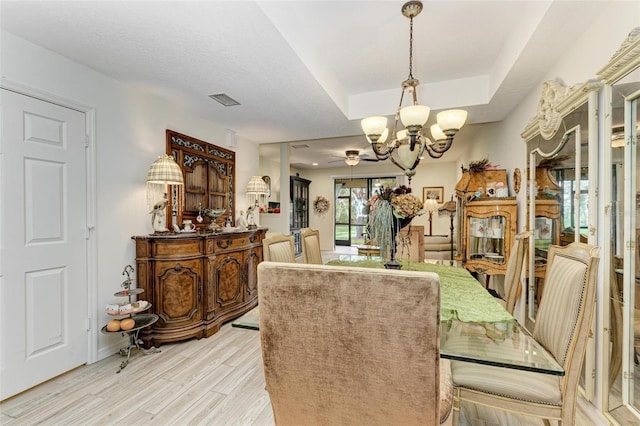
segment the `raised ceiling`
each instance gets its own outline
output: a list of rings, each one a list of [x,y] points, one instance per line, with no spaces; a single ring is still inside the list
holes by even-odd
[[[359,126],[360,119],[369,115],[393,115],[399,100],[400,84],[408,75],[408,20],[401,15],[401,1],[9,1],[0,1],[0,24],[2,29],[146,92],[162,97],[245,138],[259,143],[290,142],[307,144],[309,149],[291,149],[291,162],[300,168],[320,159],[320,167],[336,166],[331,155],[342,156],[346,149],[359,149],[364,154],[368,148]],[[468,124],[500,121],[542,79],[546,71],[611,1],[425,1],[423,11],[414,21],[414,76],[421,81],[419,99],[435,111],[455,107],[469,110]],[[239,102],[239,106],[223,107],[208,96],[223,92]],[[264,154],[278,156],[275,146],[263,148]]]

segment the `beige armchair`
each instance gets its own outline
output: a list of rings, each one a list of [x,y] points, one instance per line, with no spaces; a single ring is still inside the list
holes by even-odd
[[[577,391],[595,304],[596,280],[600,248],[577,242],[564,247],[550,246],[548,257],[545,292],[538,311],[533,335],[536,340],[550,352],[564,369],[566,375],[560,376],[455,361],[451,362],[455,391],[454,425],[458,423],[459,413],[464,404],[473,403],[514,414],[533,416],[547,420],[557,420],[560,424],[574,425]],[[519,422],[515,419],[508,422],[513,425]]]
[[[319,235],[319,231],[307,228],[301,231],[301,241],[303,262],[307,264],[323,264],[321,252]]]
[[[275,234],[271,234],[263,240],[263,259],[266,261],[285,262],[289,262],[293,263],[296,262],[295,256],[294,241],[293,235],[286,235],[277,233]]]
[[[349,267],[262,262],[258,267],[258,288],[260,312],[260,328],[265,380],[277,425],[363,425],[418,424],[433,425],[451,421],[452,386],[448,361],[439,359],[440,288],[438,276],[432,273]]]

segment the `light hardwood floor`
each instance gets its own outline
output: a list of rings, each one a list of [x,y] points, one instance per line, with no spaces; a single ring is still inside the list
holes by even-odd
[[[194,424],[227,425],[274,425],[273,416],[264,381],[258,331],[234,328],[228,323],[216,334],[210,338],[162,345],[159,353],[144,355],[135,349],[127,368],[116,374],[122,358],[118,353],[96,363],[78,368],[1,403],[0,425],[29,425],[36,424],[59,425],[171,425]]]
[[[116,375],[122,356],[116,354],[96,363],[78,368],[1,403],[0,425],[177,425],[196,424],[219,425],[274,425],[273,416],[264,381],[258,331],[231,327],[228,322],[211,338],[162,345],[160,353],[145,355],[135,350],[129,365]],[[592,414],[579,408],[576,425],[599,425],[607,423],[594,422]],[[586,405],[581,401],[580,408]]]

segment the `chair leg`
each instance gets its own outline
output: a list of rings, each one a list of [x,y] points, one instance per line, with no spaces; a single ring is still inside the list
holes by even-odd
[[[454,388],[453,412],[452,414],[453,418],[452,418],[454,426],[459,426],[459,421],[460,421],[459,417],[460,413],[460,392],[459,388]]]

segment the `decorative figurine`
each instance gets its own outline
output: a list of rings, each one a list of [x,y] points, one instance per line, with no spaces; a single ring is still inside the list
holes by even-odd
[[[240,210],[237,221],[236,222],[237,228],[240,230],[246,230],[247,228],[247,221],[245,218],[244,213],[245,215],[244,211]]]
[[[250,229],[255,229],[258,227],[255,223],[254,212],[255,208],[254,206],[250,206],[247,210],[246,217],[248,223],[247,228]]]
[[[166,228],[165,210],[168,204],[167,194],[165,193],[162,200],[157,202],[149,213],[153,216],[151,216],[152,227],[155,233],[166,233],[170,231]]]

